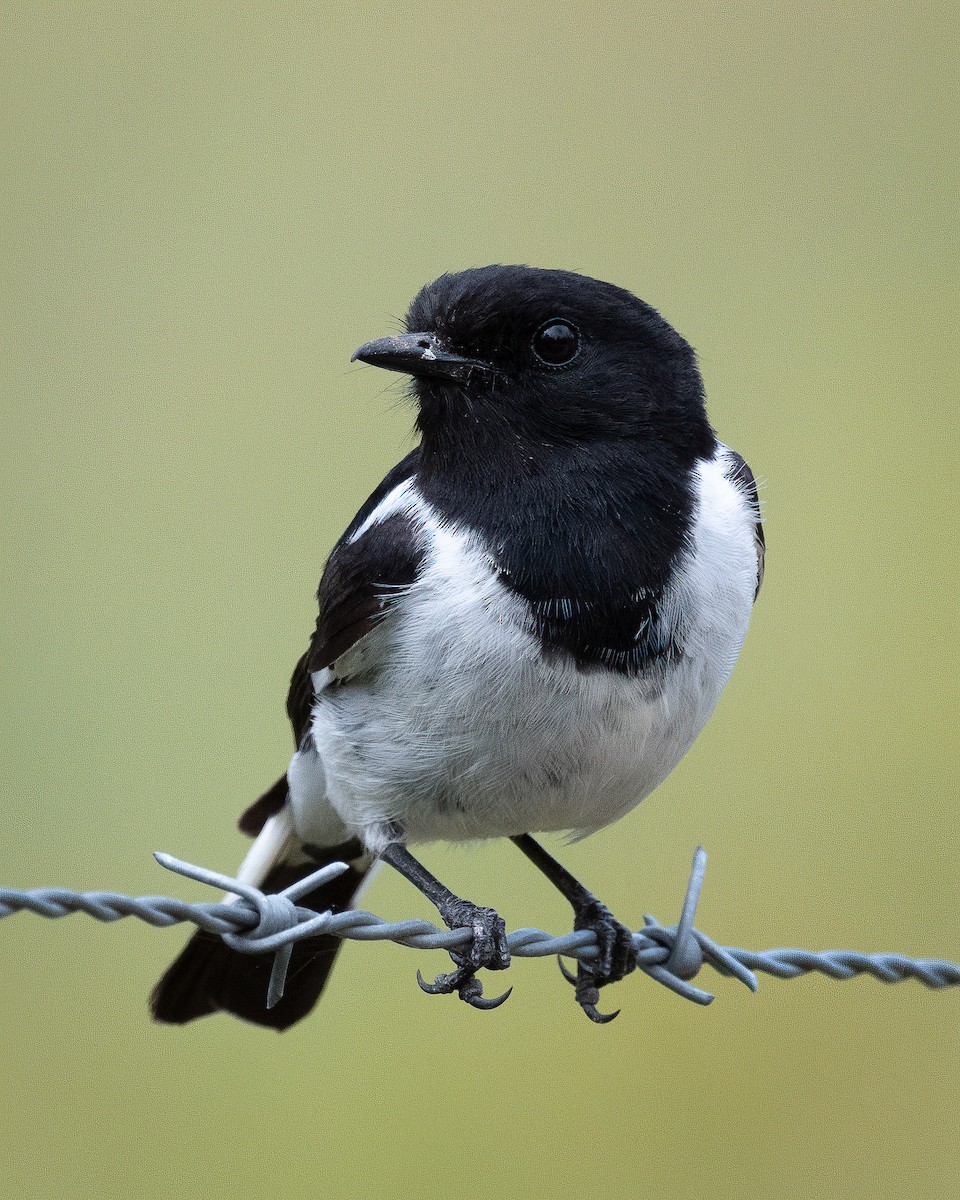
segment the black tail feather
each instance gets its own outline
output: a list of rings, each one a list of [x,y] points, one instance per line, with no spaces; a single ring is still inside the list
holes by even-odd
[[[217,935],[201,930],[195,933],[152,991],[150,1003],[153,1016],[158,1022],[181,1025],[221,1010],[253,1023],[283,1031],[308,1014],[319,998],[343,940],[322,934],[294,943],[282,999],[271,1009],[266,1008],[267,989],[273,962],[272,954],[250,955],[233,952]],[[297,900],[298,905],[320,912],[328,910],[341,911],[348,909],[369,868],[369,860],[361,859],[340,877]],[[295,866],[280,866],[271,871],[260,888],[265,892],[278,892],[316,870],[323,863],[311,862]],[[336,861],[336,853],[327,861]]]

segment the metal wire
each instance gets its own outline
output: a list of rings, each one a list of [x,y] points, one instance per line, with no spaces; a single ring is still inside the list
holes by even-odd
[[[268,994],[268,1007],[280,1000],[293,942],[318,933],[360,941],[388,940],[417,949],[453,950],[468,943],[473,935],[468,929],[442,930],[420,918],[391,923],[363,910],[319,913],[296,905],[296,900],[350,869],[345,863],[329,864],[277,894],[267,894],[232,878],[158,852],[155,857],[164,868],[232,894],[225,902],[190,903],[161,895],[134,897],[103,891],[80,893],[60,888],[39,888],[26,891],[0,887],[0,918],[26,911],[53,919],[80,912],[106,923],[133,916],[153,926],[165,927],[187,921],[218,935],[237,952],[275,955]],[[689,983],[705,965],[756,990],[758,971],[788,980],[814,971],[839,980],[866,973],[887,984],[913,978],[933,989],[960,985],[960,964],[938,959],[915,959],[891,953],[869,954],[839,950],[817,952],[795,948],[755,951],[719,945],[694,926],[695,911],[703,883],[707,856],[702,847],[697,849],[678,924],[664,927],[650,914],[633,938],[637,969],[693,1003],[709,1004],[715,997]],[[588,964],[598,956],[596,936],[589,930],[555,936],[535,928],[522,928],[507,934],[510,954],[520,957],[567,956]]]

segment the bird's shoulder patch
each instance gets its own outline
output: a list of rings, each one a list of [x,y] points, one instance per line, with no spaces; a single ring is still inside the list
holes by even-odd
[[[313,675],[332,667],[336,682],[343,683],[353,671],[338,672],[336,664],[387,616],[396,600],[417,580],[426,552],[426,541],[421,524],[409,510],[391,504],[391,497],[404,482],[400,479],[361,520],[356,520],[329,556],[318,591],[319,612],[311,644],[294,669],[286,706],[298,747],[308,730],[315,693]]]
[[[416,581],[426,550],[425,539],[419,522],[407,512],[395,511],[369,525],[359,537],[339,543],[328,561],[318,592],[319,613],[315,632],[307,658],[307,669],[312,673],[331,666],[383,617],[400,594]]]

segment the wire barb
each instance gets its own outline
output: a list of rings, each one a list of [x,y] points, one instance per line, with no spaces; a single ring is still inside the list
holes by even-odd
[[[191,903],[164,896],[133,897],[105,891],[79,893],[60,888],[39,888],[26,891],[0,887],[0,918],[26,911],[52,919],[80,912],[106,923],[132,916],[159,928],[187,921],[218,935],[237,953],[275,954],[266,1003],[272,1008],[281,998],[294,942],[317,933],[359,941],[388,940],[413,948],[451,951],[469,944],[472,935],[468,929],[442,930],[420,918],[391,923],[364,910],[319,913],[298,905],[295,901],[350,869],[341,861],[323,867],[279,893],[269,894],[233,878],[158,852],[155,858],[163,868],[226,892],[228,897],[218,902]],[[650,978],[688,1000],[706,1006],[715,997],[690,983],[706,965],[756,991],[758,971],[786,980],[814,971],[839,980],[866,973],[887,984],[912,978],[931,988],[960,986],[960,964],[938,959],[914,959],[894,953],[868,954],[839,950],[818,952],[795,948],[755,951],[719,945],[693,925],[705,876],[707,853],[698,846],[677,925],[664,926],[647,914],[644,927],[632,936],[637,967]],[[538,929],[521,928],[506,936],[510,954],[519,957],[562,956],[589,963],[599,954],[595,933],[587,930],[555,936]]]

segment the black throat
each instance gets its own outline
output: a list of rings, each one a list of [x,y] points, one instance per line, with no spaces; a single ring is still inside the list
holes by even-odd
[[[496,448],[468,445],[457,455],[449,445],[438,455],[425,439],[416,476],[425,499],[444,517],[476,532],[503,584],[530,603],[535,629],[547,650],[572,656],[580,668],[599,667],[627,674],[649,671],[683,654],[683,632],[676,615],[666,610],[665,594],[689,539],[695,513],[692,466],[707,448],[705,442],[696,453],[663,443],[614,438],[561,447],[501,443]]]

